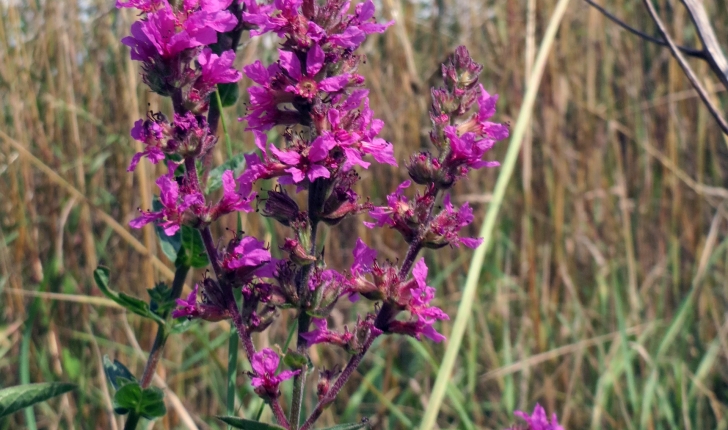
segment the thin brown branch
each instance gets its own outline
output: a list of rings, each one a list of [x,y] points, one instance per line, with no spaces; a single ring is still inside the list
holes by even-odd
[[[697,30],[704,47],[705,60],[709,63],[711,67],[727,90],[728,90],[728,60],[724,54],[709,20],[702,1],[694,0],[681,0],[688,10],[692,20]]]
[[[657,38],[649,35],[631,26],[614,15],[592,0],[583,0],[588,4],[597,10],[603,15],[627,31],[655,44],[667,47],[668,43],[663,39]],[[700,50],[693,48],[678,45],[678,49],[688,56],[699,58],[709,61],[707,54],[704,50]]]
[[[675,43],[670,36],[664,24],[657,13],[651,0],[643,0],[644,3],[663,38],[667,43],[669,48],[700,97],[724,133],[728,135],[728,124],[711,100],[707,92],[700,82],[692,69]]]

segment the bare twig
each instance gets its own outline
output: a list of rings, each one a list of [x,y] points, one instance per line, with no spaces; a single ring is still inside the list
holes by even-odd
[[[655,44],[667,47],[668,43],[663,39],[657,38],[649,35],[629,25],[592,0],[583,0],[606,17],[627,31]],[[707,54],[704,50],[681,46],[678,45],[678,49],[688,56],[699,58],[709,61]]]
[[[666,42],[673,55],[677,60],[689,80],[698,93],[703,102],[710,112],[724,133],[728,135],[728,124],[710,99],[707,92],[700,82],[690,66],[685,59],[683,55],[668,33],[664,24],[657,13],[651,0],[642,0],[647,8],[650,15],[657,26],[659,31]]]
[[[718,77],[728,91],[728,62],[718,42],[718,40],[709,20],[702,1],[692,0],[682,0],[689,13],[704,47],[704,57]]]

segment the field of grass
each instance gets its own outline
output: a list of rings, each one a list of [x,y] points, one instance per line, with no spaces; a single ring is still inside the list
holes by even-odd
[[[475,300],[436,425],[443,429],[503,429],[514,423],[512,412],[541,404],[568,429],[728,429],[728,137],[722,134],[667,50],[626,33],[580,0],[571,0],[549,51],[529,125],[479,275]],[[140,374],[154,336],[154,324],[121,310],[98,291],[91,275],[99,263],[110,267],[114,289],[143,297],[156,281],[170,281],[174,267],[160,251],[152,228],[131,231],[126,223],[151,202],[155,174],[148,163],[133,174],[125,171],[136,144],[128,131],[145,110],[171,108],[141,84],[138,69],[119,40],[126,35],[134,14],[115,10],[112,0],[5,0],[0,7],[0,388],[42,380],[78,383],[78,390],[1,420],[0,428],[118,429],[101,360],[107,354]],[[411,1],[382,0],[380,10],[397,24],[362,47],[368,58],[363,66],[375,114],[386,122],[383,137],[394,143],[398,160],[429,144],[429,87],[440,84],[439,64],[462,43],[485,68],[481,81],[490,92],[500,94],[498,120],[515,123],[523,104],[528,77],[557,0],[459,0]],[[423,417],[447,345],[388,337],[376,347],[334,405],[323,414],[322,425],[368,417],[376,429],[414,429]],[[225,413],[228,323],[199,323],[169,342],[158,372],[167,385],[168,416],[155,422],[153,429],[224,428],[213,417]],[[450,334],[474,251],[462,249],[425,252],[441,307],[452,316],[439,330]],[[343,268],[350,263],[355,236],[363,237],[392,260],[402,255],[405,245],[397,235],[374,236],[356,219],[324,231],[329,266]],[[455,190],[457,203],[469,199],[477,215],[469,233],[478,234],[501,168],[478,172]],[[364,172],[359,193],[379,203],[404,177],[404,170],[379,166]],[[659,11],[680,44],[699,47],[699,40],[679,0],[659,0]],[[649,35],[655,31],[640,0],[606,0],[600,3]],[[235,152],[252,151],[252,137],[237,120],[246,107],[241,103],[223,113]],[[273,58],[275,39],[244,37],[237,65]],[[728,50],[728,10],[723,0],[704,0],[718,35]],[[238,415],[253,416],[260,402],[242,371],[238,376]],[[253,214],[243,218],[243,229],[275,243],[286,233]],[[692,64],[718,103],[728,107],[728,100],[705,63]],[[255,339],[260,346],[282,344],[286,337],[284,318]],[[343,352],[314,347],[311,360],[345,361]],[[355,305],[332,316],[336,322],[353,320]],[[491,157],[502,161],[512,142],[502,141]],[[192,270],[186,281],[190,287],[205,270]],[[218,145],[215,162],[225,159],[224,145]],[[235,229],[235,216],[228,216],[227,227]],[[248,366],[241,353],[239,370]]]

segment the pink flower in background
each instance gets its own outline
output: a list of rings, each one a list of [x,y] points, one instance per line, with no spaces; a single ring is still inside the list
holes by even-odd
[[[537,404],[534,409],[533,414],[529,415],[527,412],[517,411],[513,414],[526,421],[528,426],[525,430],[564,430],[564,428],[558,423],[556,414],[553,414],[550,423],[543,407]],[[521,427],[516,426],[511,429],[512,430],[520,429]]]

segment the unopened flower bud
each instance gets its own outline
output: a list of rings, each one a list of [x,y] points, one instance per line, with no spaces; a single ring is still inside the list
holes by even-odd
[[[269,191],[265,204],[261,212],[261,215],[275,219],[285,226],[290,226],[292,221],[301,221],[306,219],[306,214],[301,212],[298,205],[282,188],[281,191]]]
[[[434,158],[429,152],[422,152],[413,155],[406,165],[409,175],[415,183],[423,185],[436,184],[441,189],[447,188],[452,185],[453,180],[448,178],[450,176],[443,169],[438,159]]]
[[[294,239],[286,238],[284,244],[281,249],[290,253],[290,257],[293,262],[301,266],[309,265],[316,261],[316,257],[312,255],[308,254],[307,250],[302,246],[300,242]]]
[[[319,379],[317,385],[317,395],[320,402],[328,393],[330,389],[332,382],[336,380],[336,379],[340,373],[337,366],[332,369],[324,369],[319,372]]]

